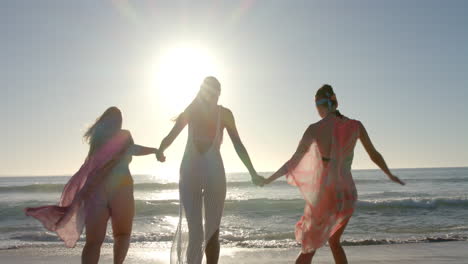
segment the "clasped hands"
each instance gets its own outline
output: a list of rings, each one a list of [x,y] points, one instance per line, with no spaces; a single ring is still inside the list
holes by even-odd
[[[263,187],[263,186],[272,182],[271,177],[270,178],[266,178],[256,173],[252,174],[251,175],[253,184],[257,185],[258,186]]]
[[[166,158],[162,150],[161,152],[159,149],[156,149],[154,155],[155,153],[156,159],[160,162],[165,162]]]

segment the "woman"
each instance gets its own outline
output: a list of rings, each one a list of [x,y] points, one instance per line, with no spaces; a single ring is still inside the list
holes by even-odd
[[[302,251],[295,263],[311,263],[316,250],[321,247],[328,241],[336,263],[347,263],[346,255],[340,243],[340,238],[354,210],[357,197],[357,193],[351,173],[351,168],[354,149],[357,139],[360,139],[371,159],[392,181],[404,185],[402,181],[390,172],[383,157],[374,147],[362,123],[344,116],[337,110],[338,104],[335,93],[330,85],[323,85],[317,92],[315,98],[317,110],[322,120],[309,126],[305,132],[296,151],[290,160],[271,176],[265,180],[265,184],[269,184],[280,177],[286,175],[288,182],[293,185],[298,186],[306,202],[304,213],[301,219],[296,225],[296,240],[302,244]]]
[[[223,210],[226,193],[226,178],[220,151],[223,130],[226,129],[240,158],[248,170],[254,183],[259,184],[264,179],[257,175],[246,150],[242,143],[237,130],[232,112],[228,109],[217,104],[222,86],[214,76],[205,78],[195,99],[177,118],[174,126],[168,135],[161,143],[159,150],[158,160],[164,161],[165,157],[163,153],[177,137],[184,127],[188,125],[188,138],[185,151],[180,170],[179,192],[180,196],[180,220],[171,251],[171,263],[187,263],[194,264],[201,263],[205,251],[207,264],[217,263],[220,249],[219,240],[219,228]],[[188,226],[188,241],[186,241],[185,226]],[[203,226],[203,216],[206,224]]]
[[[65,186],[59,206],[46,206],[26,209],[26,214],[34,217],[41,221],[47,229],[56,232],[68,247],[74,247],[82,232],[83,227],[86,226],[86,242],[82,254],[82,263],[90,264],[98,263],[101,246],[105,238],[108,221],[111,217],[114,240],[114,263],[123,263],[128,250],[134,213],[133,180],[128,166],[133,156],[156,154],[158,149],[145,147],[134,144],[130,132],[122,129],[122,116],[120,110],[115,107],[109,107],[87,131],[84,136],[90,146],[86,160],[80,169],[69,181]]]

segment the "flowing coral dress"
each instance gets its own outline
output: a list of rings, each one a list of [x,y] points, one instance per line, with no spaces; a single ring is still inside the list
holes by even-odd
[[[351,167],[353,159],[355,146],[359,136],[360,122],[343,117],[344,118],[334,118],[331,148],[330,157],[322,157],[317,141],[314,140],[307,152],[296,167],[288,172],[287,177],[288,183],[298,187],[306,203],[304,210],[304,214],[296,224],[295,233],[296,239],[302,246],[302,253],[309,253],[323,246],[328,240],[352,215],[354,211],[357,198],[357,193],[351,172]]]

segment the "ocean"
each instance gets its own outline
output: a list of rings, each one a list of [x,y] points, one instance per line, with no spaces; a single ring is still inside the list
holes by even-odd
[[[343,236],[343,245],[366,245],[458,241],[468,241],[468,168],[426,168],[422,169],[396,169],[392,171],[406,182],[407,186],[401,186],[389,181],[383,173],[377,170],[354,170],[353,174],[358,191],[359,197],[356,210]],[[254,186],[246,173],[227,174],[228,190],[220,233],[222,247],[259,248],[282,248],[299,247],[294,238],[294,226],[302,214],[304,203],[296,187],[291,186],[281,180],[263,188]],[[0,177],[0,249],[60,245],[60,241],[53,233],[46,231],[38,221],[24,215],[23,208],[57,203],[63,187],[70,176],[44,176],[42,177]],[[134,175],[136,212],[133,229],[132,240],[133,245],[143,244],[166,249],[170,246],[178,219],[178,184],[160,180],[157,176],[143,175]],[[105,243],[112,243],[112,233],[109,225]]]

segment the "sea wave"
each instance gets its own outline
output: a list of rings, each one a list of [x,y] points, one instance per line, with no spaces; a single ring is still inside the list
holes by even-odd
[[[33,192],[40,193],[51,193],[62,192],[65,184],[30,184],[32,185],[14,186],[0,186],[0,193],[29,193]],[[178,190],[178,183],[138,183],[134,184],[134,191],[155,191],[174,190]],[[238,188],[253,187],[254,185],[249,181],[243,182],[228,182],[227,186],[231,188]],[[283,183],[278,183],[281,185],[287,185],[284,181]]]
[[[32,185],[16,186],[0,186],[0,193],[15,193],[13,192],[23,193],[27,192],[28,193],[34,192],[41,193],[51,193],[62,192],[63,188],[64,188],[64,184],[30,184]],[[169,183],[165,184],[157,183],[141,183],[133,185],[136,191],[143,191],[166,190],[170,190],[179,188],[177,183]]]
[[[433,198],[409,198],[401,199],[379,200],[370,200],[358,201],[358,208],[375,210],[382,209],[427,209],[450,208],[468,208],[468,197],[444,198],[446,197],[435,197]]]
[[[50,183],[41,183],[39,184],[4,186],[0,186],[0,193],[11,193],[15,192],[22,193],[28,192],[29,193],[33,192],[40,193],[54,193],[63,191],[64,184]],[[178,188],[178,183],[153,183],[136,183],[134,187],[136,191],[152,191],[175,190]],[[453,178],[424,178],[404,179],[405,182],[410,183],[466,183],[468,179],[467,177],[457,177]],[[387,183],[389,179],[383,178],[376,178],[374,179],[365,179],[355,178],[355,182],[359,185],[383,183]],[[228,181],[228,188],[243,188],[254,187],[251,181]],[[284,181],[277,181],[271,185],[274,186],[284,186],[289,185]]]
[[[371,210],[394,209],[427,209],[450,208],[468,208],[468,197],[456,197],[452,198],[414,199],[416,198],[385,200],[359,200],[357,203],[357,210]],[[235,213],[239,212],[246,213],[252,212],[257,214],[278,212],[282,214],[293,211],[296,212],[301,212],[305,204],[304,200],[300,199],[290,199],[286,200],[278,199],[252,199],[248,200],[227,200],[225,203],[225,214]],[[158,212],[158,214],[166,214],[172,212],[178,212],[179,200],[171,200],[167,201],[161,200],[152,201],[136,200],[137,213]]]
[[[448,234],[450,235],[438,236],[432,236],[416,238],[404,239],[371,239],[373,238],[365,239],[352,239],[342,240],[341,244],[345,246],[359,246],[378,245],[401,244],[419,243],[442,242],[464,241],[468,241],[468,236],[456,234]],[[278,238],[269,240],[265,239],[248,240],[234,241],[221,237],[220,240],[229,246],[249,248],[281,248],[300,247],[300,244],[291,238],[285,239]]]
[[[457,209],[468,209],[468,197],[437,197],[439,198],[423,199],[410,198],[404,199],[372,200],[359,200],[357,203],[357,211],[371,211],[407,209],[418,210]],[[256,216],[283,215],[294,215],[302,213],[305,202],[301,199],[292,199],[288,200],[276,199],[252,199],[248,200],[225,200],[224,215],[243,215],[248,216],[252,214]],[[179,211],[179,200],[135,200],[136,217],[172,215],[178,215]],[[37,201],[26,201],[12,204],[8,203],[0,202],[0,221],[5,220],[12,220],[24,218],[24,208],[44,205],[45,202]]]
[[[297,247],[301,246],[295,240],[293,232],[271,233],[252,235],[244,235],[220,234],[220,242],[226,246],[248,248],[282,248]],[[402,239],[389,238],[385,239],[364,238],[358,239],[349,238],[342,241],[343,246],[383,245],[392,244],[427,243],[436,242],[468,241],[468,236],[465,234],[457,234],[451,233],[449,234],[434,236],[425,236]],[[61,243],[60,239],[54,234],[47,232],[37,232],[33,233],[17,235],[10,237],[11,240],[27,242],[31,245],[38,242],[49,243]],[[161,242],[170,243],[173,239],[173,233],[134,233],[132,236],[132,243],[147,242]],[[113,237],[107,234],[104,243],[113,243]],[[81,236],[79,241],[84,242],[84,236]],[[24,243],[25,247],[28,244]]]

